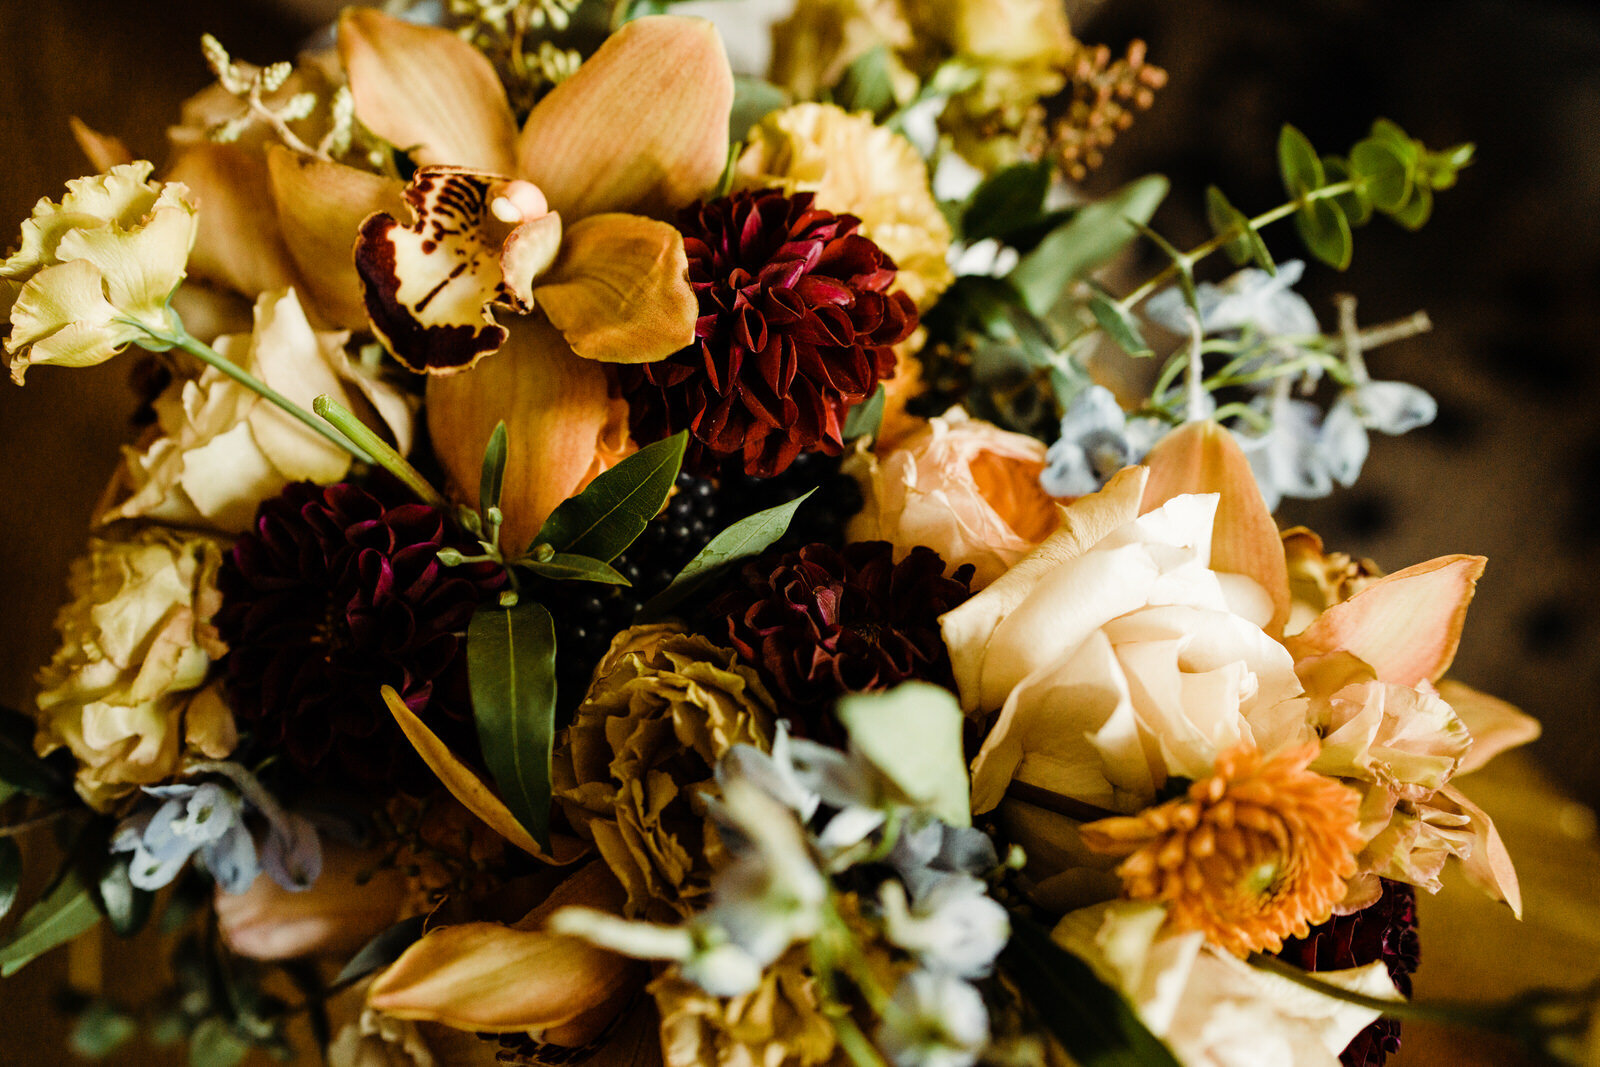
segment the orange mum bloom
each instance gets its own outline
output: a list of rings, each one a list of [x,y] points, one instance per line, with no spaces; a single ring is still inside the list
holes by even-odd
[[[1278,951],[1285,936],[1306,936],[1310,926],[1327,920],[1345,892],[1345,879],[1356,871],[1356,854],[1364,844],[1358,830],[1359,794],[1333,779],[1306,769],[1319,750],[1314,742],[1266,759],[1251,745],[1238,746],[1219,755],[1214,774],[1191,785],[1186,795],[1129,817],[1107,818],[1082,827],[1083,841],[1098,852],[1129,856],[1117,869],[1128,898],[1166,903],[1170,923],[1181,930],[1201,930],[1207,940],[1240,956],[1260,950]]]

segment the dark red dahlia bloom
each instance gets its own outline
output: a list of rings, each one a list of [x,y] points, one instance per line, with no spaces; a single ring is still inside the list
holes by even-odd
[[[770,553],[743,567],[740,583],[711,604],[712,613],[726,615],[729,638],[742,657],[756,667],[779,696],[797,734],[837,738],[837,728],[825,713],[840,694],[886,689],[913,677],[953,688],[952,671],[937,619],[967,599],[973,568],[966,564],[946,578],[944,561],[934,550],[918,546],[897,564],[888,541],[847,544],[841,551],[819,542],[777,557]]]
[[[1381,879],[1382,891],[1379,899],[1367,908],[1313,927],[1306,938],[1288,938],[1278,956],[1308,971],[1341,970],[1382,960],[1399,992],[1409,998],[1412,988],[1411,977],[1419,965],[1420,945],[1417,933],[1416,896],[1412,885]],[[1340,1056],[1343,1067],[1380,1067],[1400,1046],[1400,1023],[1397,1019],[1379,1018],[1360,1032]]]
[[[462,653],[466,627],[475,608],[506,583],[503,569],[488,563],[445,568],[437,560],[438,549],[448,546],[472,553],[477,547],[442,510],[409,501],[402,488],[386,483],[370,490],[346,483],[325,487],[299,482],[260,506],[253,527],[240,536],[218,575],[224,603],[215,620],[231,650],[226,662],[232,708],[264,753],[282,753],[315,780],[347,778],[364,785],[391,782],[421,789],[430,779],[381,699],[380,687],[388,685],[453,748],[475,747]]]
[[[633,436],[643,442],[655,441],[687,428],[691,436],[683,468],[704,477],[729,467],[766,478],[784,470],[802,451],[841,452],[843,420],[849,408],[869,398],[896,365],[892,346],[910,336],[917,323],[915,304],[903,293],[889,293],[897,268],[876,244],[857,233],[859,219],[815,209],[810,193],[788,197],[775,189],[740,193],[690,206],[678,218],[689,261],[689,277],[700,301],[695,343],[660,362],[616,367],[617,378],[629,405]]]

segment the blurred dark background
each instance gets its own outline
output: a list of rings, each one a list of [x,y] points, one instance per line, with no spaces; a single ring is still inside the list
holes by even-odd
[[[1377,438],[1360,484],[1321,502],[1286,504],[1279,517],[1319,529],[1330,547],[1372,558],[1390,570],[1450,552],[1483,553],[1491,561],[1470,616],[1455,676],[1519,704],[1546,724],[1532,755],[1568,794],[1591,805],[1600,799],[1600,586],[1600,180],[1600,9],[1590,3],[1541,0],[1120,0],[1068,3],[1080,38],[1118,46],[1141,36],[1172,81],[1089,183],[1097,191],[1153,169],[1170,175],[1175,191],[1155,224],[1182,246],[1203,240],[1202,190],[1212,182],[1249,213],[1280,202],[1273,147],[1281,122],[1296,123],[1323,152],[1343,152],[1382,114],[1434,147],[1471,139],[1480,151],[1456,188],[1439,195],[1433,220],[1416,235],[1379,220],[1356,233],[1354,265],[1344,275],[1313,264],[1302,289],[1330,327],[1335,293],[1353,292],[1369,325],[1426,308],[1437,326],[1431,334],[1379,350],[1368,358],[1375,377],[1417,382],[1439,399],[1438,423],[1401,439]],[[87,170],[66,126],[70,114],[123,138],[136,154],[162,159],[162,132],[183,98],[209,82],[196,41],[209,30],[241,58],[262,62],[283,58],[337,3],[250,0],[0,1],[0,222],[5,245],[35,200]],[[37,370],[24,390],[0,383],[0,528],[8,533],[0,561],[0,701],[22,707],[32,700],[31,676],[55,645],[50,625],[92,507],[126,439],[134,399],[118,362],[81,372]],[[48,1017],[49,991],[64,972],[60,953],[4,986],[0,1064],[57,1063],[62,1023]],[[1559,873],[1539,905],[1552,939],[1592,936],[1595,875],[1581,881]],[[1552,799],[1527,818],[1565,825],[1575,841],[1586,837],[1583,810]],[[1481,1060],[1414,1044],[1403,1062],[1513,1063],[1501,1049]],[[153,942],[108,956],[107,970],[152,967]],[[1477,937],[1477,922],[1425,915],[1435,932]],[[1279,259],[1301,254],[1289,226],[1267,232]],[[1519,928],[1496,912],[1497,941],[1515,953]],[[1476,992],[1498,991],[1489,952]],[[147,1047],[116,1062],[158,1062]]]

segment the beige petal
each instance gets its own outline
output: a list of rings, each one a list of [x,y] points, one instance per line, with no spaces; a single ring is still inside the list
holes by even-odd
[[[506,174],[514,166],[515,121],[500,82],[487,58],[449,30],[410,23],[367,8],[349,8],[339,23],[339,53],[353,93],[357,118],[373,132],[402,150],[410,151],[419,164],[449,164]]]
[[[227,286],[253,300],[260,292],[292,286],[297,280],[294,265],[278,223],[265,155],[232,145],[205,143],[183,149],[172,166],[166,180],[183,182],[191,190],[188,199],[198,207],[198,234],[188,262],[189,274]]]
[[[559,1027],[582,1017],[608,1001],[619,1007],[644,974],[641,964],[573,937],[548,933],[541,928],[545,917],[561,906],[579,903],[619,914],[623,900],[622,890],[601,862],[585,866],[556,888],[549,899],[514,928],[486,922],[448,926],[429,932],[375,980],[368,994],[368,1006],[400,1018],[437,1022],[469,1031],[512,1032]]]
[[[558,332],[544,320],[532,317],[512,322],[510,335],[501,350],[463,374],[429,377],[426,408],[431,439],[457,499],[476,503],[483,453],[497,423],[504,420],[508,431],[508,459],[504,476],[501,507],[506,517],[501,536],[501,548],[515,552],[527,546],[555,507],[578,490],[594,472],[601,443],[613,435],[616,411],[609,398],[603,365],[576,356]]]
[[[317,336],[307,319],[293,290],[262,295],[255,308],[255,327],[250,342],[249,369],[262,381],[308,411],[318,395],[327,395],[348,409],[350,400],[333,369],[332,351],[341,349],[345,334]],[[253,405],[247,418],[256,443],[272,465],[290,481],[308,480],[325,485],[341,480],[351,465],[350,454],[317,435],[275,405],[262,401]]]
[[[114,166],[132,163],[136,159],[120,139],[95,130],[73,115],[69,122],[74,138],[93,166],[100,172],[108,171]]]
[[[1297,661],[1342,649],[1370,665],[1379,680],[1410,687],[1442,676],[1453,660],[1471,598],[1486,561],[1480,556],[1450,555],[1389,574],[1344,602],[1330,607],[1303,631],[1285,642]]]
[[[1445,679],[1438,684],[1439,695],[1456,713],[1468,729],[1472,743],[1457,769],[1456,774],[1464,774],[1479,769],[1500,753],[1538,739],[1542,731],[1539,721],[1506,702],[1453,679]]]
[[[1291,602],[1286,561],[1281,538],[1247,460],[1231,433],[1216,423],[1208,421],[1185,424],[1162,439],[1144,461],[1151,470],[1140,511],[1150,511],[1181,493],[1219,493],[1220,498],[1213,530],[1211,564],[1214,571],[1245,575],[1261,586],[1272,600],[1272,617],[1263,629],[1275,636],[1280,635],[1289,616]]]
[[[559,258],[544,284],[533,290],[535,301],[580,357],[615,363],[644,363],[661,359],[693,343],[698,304],[688,279],[688,266],[681,233],[666,223],[627,214],[600,214],[583,219],[567,230]]]
[[[607,211],[633,211],[661,218],[704,194],[717,180],[726,164],[733,80],[720,37],[711,22],[696,18],[654,16],[631,20],[608,38],[595,54],[533,109],[517,143],[518,173],[541,187],[554,209],[569,220]]]
[[[402,187],[400,181],[299,155],[274,145],[267,157],[271,185],[283,239],[300,278],[308,309],[324,324],[338,329],[360,330],[368,326],[353,250],[360,224],[376,212],[399,213]]]
[[[1473,839],[1470,850],[1462,859],[1462,871],[1470,882],[1496,899],[1504,901],[1519,919],[1523,916],[1519,884],[1509,853],[1487,813],[1469,800],[1455,786],[1447,785],[1436,794],[1434,803],[1445,808],[1454,807],[1469,818]]]
[[[1001,622],[1024,602],[1040,580],[1061,563],[1077,557],[1114,530],[1137,517],[1147,475],[1146,468],[1136,467],[1120,471],[1097,493],[1081,497],[1063,510],[1059,529],[975,597],[940,618],[942,634],[950,653],[963,709],[970,713],[978,708],[981,689],[981,670],[988,642]]]
[[[417,752],[456,799],[510,843],[534,856],[559,864],[569,863],[583,855],[586,849],[577,839],[557,835],[552,838],[553,857],[547,855],[489,786],[469,768],[408,708],[391,687],[385,686],[381,693],[390,711]]]

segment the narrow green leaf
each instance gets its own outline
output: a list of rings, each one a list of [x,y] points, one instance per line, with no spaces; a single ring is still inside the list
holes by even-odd
[[[394,962],[404,951],[422,937],[427,919],[425,914],[402,920],[375,936],[355,954],[335,978],[333,985],[342,986],[356,981]]]
[[[887,46],[880,45],[867,51],[850,63],[833,90],[833,101],[847,111],[866,111],[880,119],[891,113],[896,105],[891,69],[890,55]]]
[[[1128,184],[1104,198],[1084,205],[1066,222],[1052,231],[1010,272],[1009,279],[1032,314],[1044,317],[1068,285],[1098,268],[1129,243],[1137,233],[1129,221],[1147,223],[1169,190],[1166,177],[1150,174]]]
[[[881,383],[868,399],[850,409],[846,416],[842,430],[842,437],[847,441],[863,436],[876,438],[882,423],[886,400],[886,389]]]
[[[853,694],[838,699],[835,713],[849,733],[851,745],[889,778],[907,797],[951,826],[963,827],[971,824],[969,785],[962,736],[963,715],[954,696],[949,691],[929,683],[913,681],[884,692]]]
[[[605,562],[588,556],[557,552],[547,561],[528,560],[518,564],[520,568],[548,579],[557,580],[587,581],[605,584],[626,586],[631,584],[626,577]]]
[[[813,489],[791,501],[756,513],[738,521],[718,533],[678,574],[667,587],[645,604],[638,616],[642,619],[657,618],[693,594],[721,569],[761,553],[779,540],[787,530],[797,509],[817,490]]]
[[[20,850],[15,838],[0,838],[0,919],[4,918],[15,904],[20,887],[23,870]]]
[[[1363,226],[1369,222],[1373,213],[1373,204],[1365,188],[1359,187],[1337,196],[1333,199],[1346,214],[1352,226]],[[1322,159],[1326,176],[1330,184],[1338,183],[1350,177],[1349,164],[1343,159],[1336,156],[1327,156]]]
[[[490,608],[479,610],[469,623],[467,646],[468,677],[478,734],[485,762],[508,808],[546,852],[549,848],[550,767],[556,700],[554,623],[548,611],[539,603],[527,599],[510,609]]]
[[[504,420],[498,422],[486,447],[481,468],[479,503],[480,513],[487,514],[490,508],[499,507],[508,452],[508,436]]]
[[[1353,243],[1349,221],[1344,213],[1332,199],[1319,199],[1308,202],[1305,209],[1295,214],[1296,228],[1307,247],[1317,258],[1339,270],[1344,270],[1349,266],[1353,252]]]
[[[730,142],[735,143],[747,140],[752,129],[769,114],[786,107],[793,101],[787,91],[763,79],[745,75],[734,75],[734,97],[730,115]]]
[[[21,792],[40,797],[62,796],[72,791],[70,773],[36,755],[33,750],[35,724],[33,718],[8,708],[0,708],[0,779]]]
[[[109,921],[114,932],[123,937],[132,936],[142,929],[150,916],[155,894],[135,887],[128,876],[132,856],[128,853],[104,855],[104,864],[95,887],[96,904]]]
[[[1285,124],[1281,129],[1278,144],[1278,161],[1285,190],[1289,196],[1297,198],[1305,193],[1322,187],[1325,183],[1325,174],[1319,157],[1309,141],[1300,131],[1290,124]]]
[[[1388,141],[1374,137],[1362,140],[1352,148],[1349,158],[1349,167],[1352,177],[1366,180],[1365,192],[1377,209],[1390,213],[1401,210],[1410,198],[1415,176],[1415,160],[1409,161]]]
[[[974,241],[990,238],[1003,238],[1035,224],[1043,217],[1045,199],[1049,189],[1051,166],[1045,162],[1022,162],[1003,168],[986,179],[975,189],[962,212],[959,232],[965,240]]]
[[[10,977],[38,956],[81,935],[96,925],[102,918],[88,890],[74,874],[70,872],[24,914],[18,925],[0,946],[0,977]]]
[[[1418,230],[1425,224],[1431,215],[1433,204],[1433,191],[1428,185],[1419,185],[1415,189],[1412,197],[1401,210],[1392,214],[1393,219],[1409,230]]]
[[[1012,913],[1012,936],[1000,958],[1001,966],[1076,1063],[1084,1067],[1181,1067],[1171,1051],[1145,1027],[1134,1010],[1118,992],[1102,982],[1085,962],[1056,944],[1045,927],[1019,913]]]
[[[1153,356],[1154,352],[1144,340],[1132,316],[1104,293],[1097,292],[1090,298],[1089,307],[1096,320],[1111,339],[1130,355],[1141,357]]]
[[[559,505],[540,530],[534,544],[549,544],[555,551],[586,555],[609,563],[632,543],[665,503],[679,471],[687,444],[687,432],[681,432],[669,438],[650,444],[595,478],[583,492]]]

